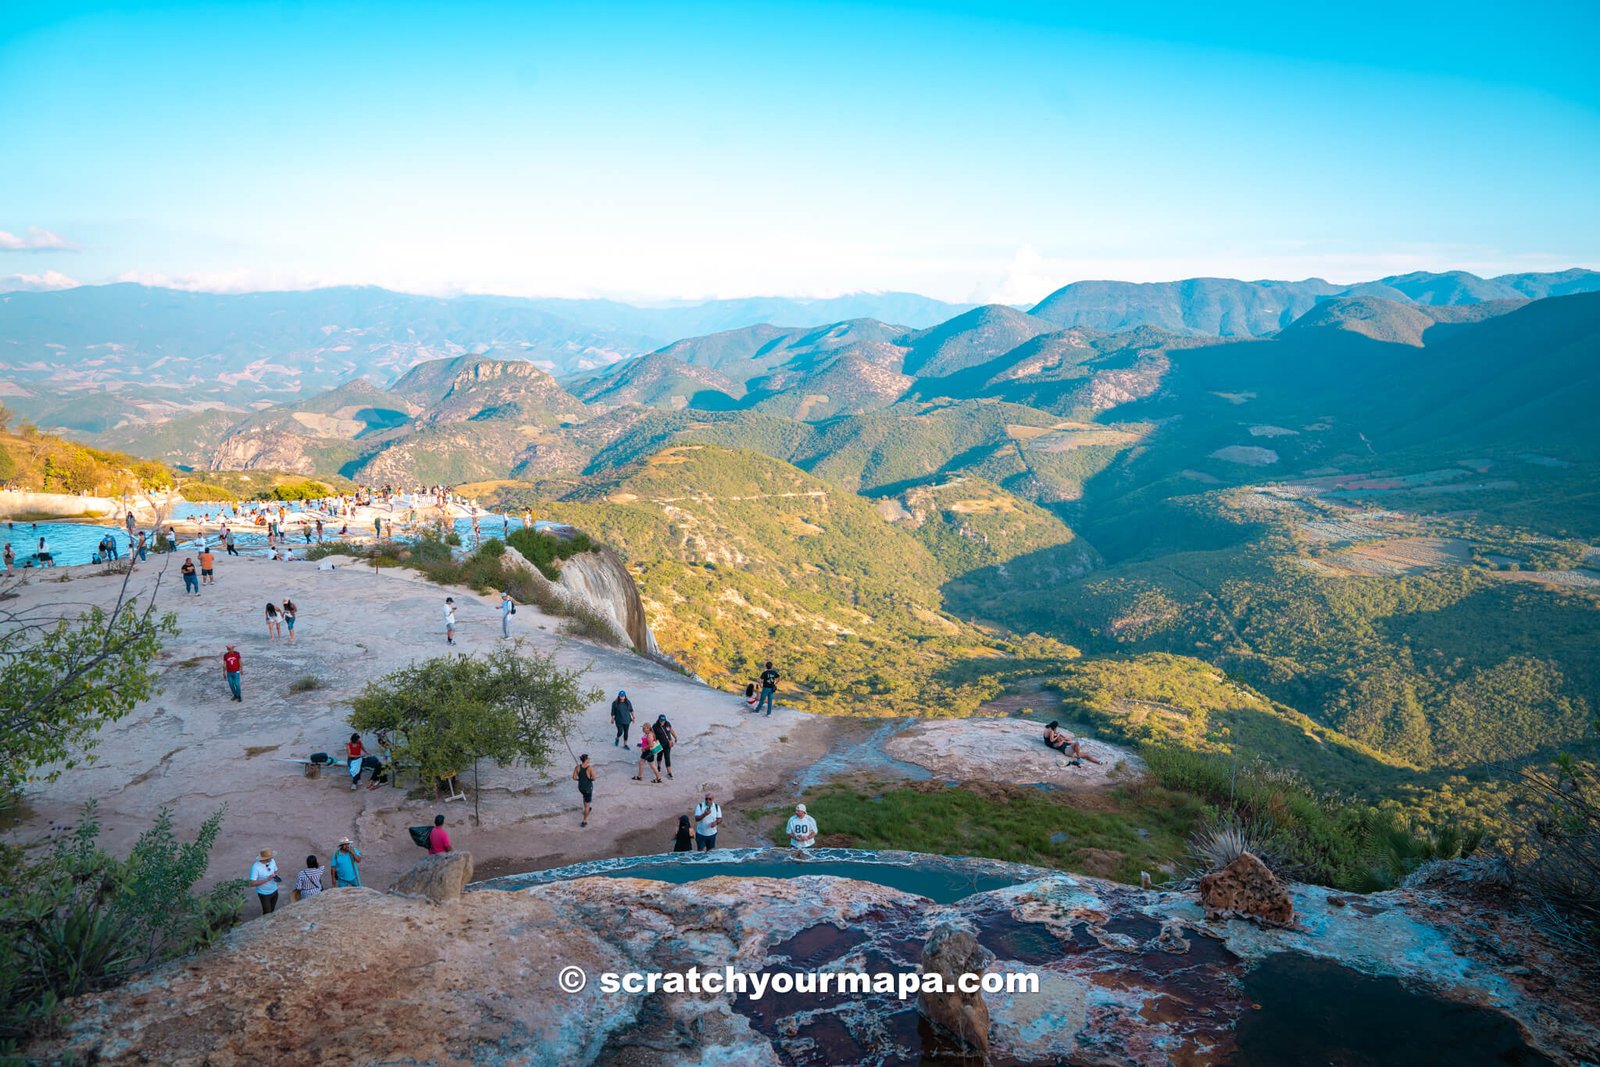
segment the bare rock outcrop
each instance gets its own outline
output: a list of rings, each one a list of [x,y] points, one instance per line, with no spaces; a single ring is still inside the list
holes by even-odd
[[[598,546],[593,550],[579,553],[559,562],[559,579],[553,583],[513,547],[507,546],[503,559],[508,566],[525,571],[535,580],[551,588],[555,594],[570,602],[583,605],[597,612],[608,620],[621,639],[637,651],[651,658],[663,661],[668,659],[659,647],[649,625],[638,590],[622,559],[610,547]],[[577,533],[570,528],[557,528],[558,532]]]
[[[464,852],[451,852],[426,856],[398,878],[391,890],[395,894],[426,899],[438,903],[461,899],[467,885],[472,881],[473,865],[471,854]]]
[[[987,1058],[989,1051],[990,1014],[981,991],[968,993],[958,991],[956,985],[962,975],[981,975],[994,961],[994,955],[979,944],[972,931],[943,925],[933,931],[924,946],[922,968],[924,974],[939,974],[945,989],[936,993],[923,990],[919,993],[918,1010],[936,1032],[956,1043],[963,1051]]]
[[[1286,888],[1260,858],[1249,852],[1244,852],[1220,870],[1209,873],[1200,879],[1199,894],[1208,918],[1247,918],[1277,925],[1291,925],[1295,919],[1293,902]]]
[[[448,907],[360,888],[334,889],[240,925],[205,952],[157,968],[118,988],[72,1000],[66,1029],[26,1050],[35,1060],[182,1065],[242,1063],[573,1064],[913,1064],[951,1049],[925,1022],[969,1040],[986,1036],[990,1061],[1009,1064],[1221,1065],[1236,1062],[1374,1062],[1370,1030],[1326,1021],[1325,1005],[1357,993],[1369,1004],[1375,981],[1405,1003],[1383,1004],[1406,1030],[1376,1034],[1389,1063],[1434,1060],[1537,1063],[1594,1061],[1600,1053],[1600,1005],[1578,981],[1573,953],[1500,901],[1429,888],[1355,896],[1311,886],[1289,886],[1302,921],[1291,928],[1206,919],[1190,894],[1149,892],[1104,881],[983,861],[902,857],[958,878],[1019,877],[1019,882],[945,903],[870,882],[803,874],[783,878],[709,877],[681,885],[629,877],[574,877],[517,891],[475,889]],[[971,1001],[918,1002],[890,992],[803,987],[822,974],[913,975],[919,967],[951,976],[980,970],[1005,986]],[[762,991],[685,986],[689,974],[770,980]],[[679,981],[651,989],[618,980],[650,973]]]

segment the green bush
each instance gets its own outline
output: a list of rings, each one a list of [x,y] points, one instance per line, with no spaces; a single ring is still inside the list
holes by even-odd
[[[185,499],[191,501],[212,501],[235,502],[239,499],[236,494],[225,487],[215,484],[199,482],[186,483],[182,488],[182,493]]]
[[[276,485],[266,494],[266,498],[281,501],[295,501],[319,499],[331,495],[332,489],[324,483],[307,480]]]
[[[314,544],[305,550],[304,558],[309,561],[314,561],[336,555],[359,558],[367,558],[368,552],[364,547],[354,543],[339,541],[328,541]]]
[[[289,688],[290,693],[299,693],[318,690],[325,687],[324,682],[316,675],[307,674],[299,677],[290,683]]]
[[[621,647],[624,642],[615,625],[609,617],[586,603],[574,601],[566,604],[565,609],[567,620],[564,629],[567,633],[616,647]]]
[[[569,539],[530,529],[518,529],[509,535],[508,542],[547,578],[555,582],[559,577],[558,560],[564,560],[580,553],[597,550],[597,546],[586,534],[579,532]]]
[[[1259,761],[1250,762],[1168,745],[1147,745],[1140,751],[1153,777],[1165,788],[1192,793],[1214,807],[1222,822],[1251,828],[1260,848],[1275,857],[1282,872],[1298,879],[1357,892],[1369,892],[1392,887],[1423,862],[1471,854],[1483,838],[1477,829],[1445,825],[1427,834],[1414,829],[1399,813],[1316,791],[1297,774]]]
[[[229,880],[200,895],[192,890],[206,870],[221,822],[221,811],[204,821],[193,842],[179,843],[174,834],[170,810],[162,809],[125,858],[113,857],[98,846],[100,824],[92,802],[78,825],[42,860],[30,860],[22,849],[9,845],[0,850],[0,882],[12,888],[0,896],[0,1058],[12,1053],[30,1038],[51,1031],[65,1021],[64,999],[115,984],[141,966],[178,956],[209,943],[235,921],[245,881]]]

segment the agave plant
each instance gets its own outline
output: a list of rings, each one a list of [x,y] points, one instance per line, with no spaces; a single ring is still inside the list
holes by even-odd
[[[1183,866],[1188,877],[1196,877],[1223,868],[1246,852],[1253,854],[1275,870],[1282,866],[1282,862],[1272,842],[1274,831],[1271,823],[1245,819],[1233,813],[1226,813],[1214,817],[1188,837],[1186,844],[1189,863]]]

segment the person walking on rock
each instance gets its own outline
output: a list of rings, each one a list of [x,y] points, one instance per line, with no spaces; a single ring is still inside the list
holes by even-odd
[[[667,779],[673,778],[671,756],[672,749],[677,743],[676,734],[669,720],[664,714],[659,715],[654,725],[654,734],[661,747],[661,752],[657,760],[665,769]]]
[[[791,848],[808,849],[814,846],[818,830],[815,820],[808,815],[806,805],[802,803],[795,806],[794,813],[787,822],[786,831]]]
[[[634,720],[634,710],[625,690],[619,690],[616,697],[611,704],[610,715],[616,727],[616,735],[614,741],[614,747],[619,744],[627,744],[631,725]]]
[[[652,784],[662,784],[659,760],[664,748],[649,724],[641,724],[639,771],[632,780],[643,780],[643,769],[648,765],[653,773]]]
[[[582,802],[582,812],[580,827],[586,827],[591,814],[593,798],[593,788],[596,775],[596,770],[590,761],[589,755],[585,753],[579,756],[579,760],[572,773],[572,778],[577,782]]]
[[[311,896],[319,894],[323,891],[323,880],[325,868],[319,864],[316,855],[307,855],[305,867],[298,873],[294,887],[298,900],[303,900]]]
[[[447,597],[445,601],[444,614],[444,621],[448,645],[455,645],[456,623],[456,615],[453,597]]]
[[[5,572],[9,575],[15,573],[14,563],[15,559],[15,555],[11,542],[6,542],[4,546],[3,555]]]
[[[515,603],[508,590],[501,593],[500,610],[502,618],[502,628],[503,638],[510,639],[511,617],[516,611]]]
[[[265,607],[264,614],[269,640],[274,640],[281,636],[281,616],[278,608],[273,602],[268,602]]]
[[[197,571],[193,559],[186,557],[180,569],[185,589],[185,595],[200,596],[200,589]]]
[[[709,851],[716,847],[718,829],[722,820],[722,814],[720,806],[716,804],[713,792],[707,792],[702,802],[696,806],[694,813],[696,846],[699,851]]]
[[[278,873],[272,849],[262,849],[250,870],[249,884],[256,892],[263,915],[272,913],[278,903],[279,885],[282,880]]]
[[[768,716],[772,715],[773,702],[780,675],[774,666],[772,661],[767,661],[764,670],[760,676],[760,696],[755,711],[759,713],[764,705]]]
[[[452,852],[452,847],[448,832],[444,828],[445,817],[442,813],[435,816],[433,827],[430,832],[428,850],[430,856],[445,853]]]
[[[232,530],[225,530],[223,534],[223,539],[227,555],[234,556],[240,555],[236,549],[235,536]],[[143,544],[143,539],[141,535],[141,551]]]
[[[242,658],[235,644],[228,643],[223,658],[223,663],[225,678],[231,692],[231,700],[242,703]]]
[[[297,607],[291,599],[284,597],[281,613],[284,624],[288,630],[288,643],[294,643],[295,639],[294,629],[297,613]]]
[[[147,560],[148,545],[147,538],[145,531],[139,530],[137,537],[137,543],[136,548],[140,563]]]
[[[214,555],[208,547],[198,552],[198,560],[202,585],[214,585]]]
[[[692,829],[692,823],[690,815],[680,815],[673,847],[673,852],[693,852],[694,844]]]
[[[333,863],[336,887],[361,887],[360,871],[361,854],[348,837],[342,839],[333,858]]]

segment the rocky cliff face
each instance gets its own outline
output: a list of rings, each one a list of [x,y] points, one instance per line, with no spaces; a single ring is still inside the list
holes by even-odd
[[[527,571],[537,580],[553,587],[556,593],[569,601],[584,605],[607,618],[620,636],[636,651],[661,661],[670,660],[659,647],[649,625],[638,590],[622,559],[609,547],[601,546],[593,551],[579,553],[559,563],[559,580],[552,583],[513,548],[506,548],[506,559],[511,565]],[[558,527],[558,531],[577,532],[569,527]]]
[[[665,658],[649,626],[638,590],[622,559],[610,547],[601,547],[596,551],[581,553],[561,562],[559,587],[609,617],[635,649],[654,658]]]
[[[220,442],[208,461],[208,469],[215,471],[232,470],[277,470],[308,475],[315,474],[316,465],[306,451],[307,441],[300,436],[267,429],[251,429],[231,433]]]
[[[39,1057],[164,1064],[257,1062],[555,1064],[913,1064],[954,1051],[918,1011],[916,995],[773,992],[758,996],[611,990],[603,974],[740,970],[772,976],[848,971],[908,973],[949,963],[923,960],[931,936],[967,932],[991,974],[1037,974],[1039,992],[985,993],[982,1006],[960,1005],[963,1025],[983,1023],[991,1064],[1195,1064],[1349,1062],[1547,1063],[1593,1060],[1600,1051],[1599,1009],[1555,946],[1505,908],[1505,891],[1448,869],[1407,889],[1365,897],[1293,885],[1296,926],[1269,929],[1241,920],[1209,920],[1192,894],[1152,892],[1076,876],[1011,867],[1028,880],[944,905],[885,886],[835,877],[714,877],[686,884],[598,876],[553,882],[518,892],[483,890],[437,904],[359,889],[333,890],[237,928],[218,947],[101,995],[79,998],[65,1035],[30,1050]],[[1006,864],[907,857],[908,861],[970,866],[975,884]],[[791,861],[798,872],[835,857]],[[783,860],[789,853],[765,850],[753,859]]]

